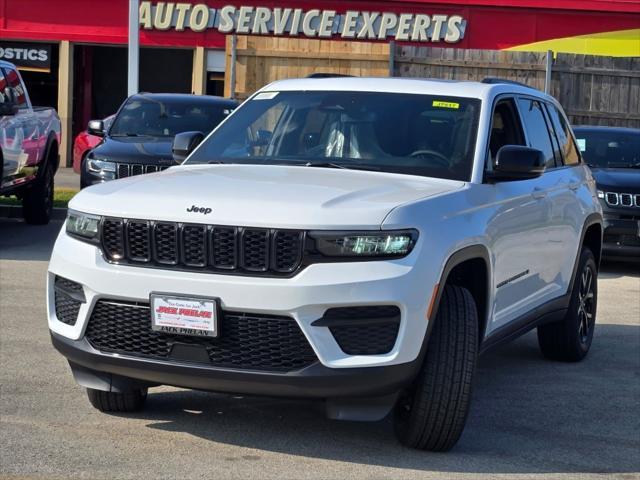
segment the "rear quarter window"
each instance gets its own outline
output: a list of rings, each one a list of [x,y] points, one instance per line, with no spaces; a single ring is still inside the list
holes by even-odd
[[[555,106],[547,104],[548,110],[552,122],[560,145],[560,149],[563,157],[563,161],[565,165],[575,165],[580,163],[580,155],[571,135],[570,128],[568,124]]]

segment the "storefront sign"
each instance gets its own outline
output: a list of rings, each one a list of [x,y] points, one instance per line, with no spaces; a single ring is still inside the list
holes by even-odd
[[[30,70],[46,72],[50,72],[51,56],[51,45],[47,44],[12,42],[0,42],[0,60],[8,61],[16,65],[19,69],[26,70]]]
[[[458,15],[400,13],[360,11],[348,11],[340,15],[334,10],[311,9],[306,11],[298,8],[275,8],[227,5],[219,9],[211,8],[202,2],[198,4],[142,1],[140,5],[140,24],[143,29],[152,30],[168,30],[183,31],[187,29],[197,32],[213,29],[225,34],[302,36],[312,38],[327,38],[336,37],[344,39],[371,40],[390,40],[420,42],[437,42],[456,43],[464,37],[466,20]]]

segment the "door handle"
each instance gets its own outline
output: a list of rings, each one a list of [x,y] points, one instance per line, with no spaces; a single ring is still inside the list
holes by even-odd
[[[571,190],[575,192],[576,191],[578,190],[581,184],[580,182],[569,182],[569,184],[568,185]]]
[[[538,187],[535,187],[532,192],[531,194],[534,199],[541,199],[545,198],[547,194],[546,191]]]

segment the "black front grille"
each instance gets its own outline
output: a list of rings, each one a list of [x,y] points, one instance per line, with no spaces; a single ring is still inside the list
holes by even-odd
[[[62,277],[56,276],[54,282],[54,299],[56,318],[61,322],[72,326],[76,323],[80,307],[85,301],[84,291],[81,285],[77,283]]]
[[[125,178],[130,176],[134,176],[146,173],[151,173],[159,171],[165,170],[170,167],[166,165],[161,166],[155,165],[136,164],[118,163],[116,173],[117,171],[117,178]]]
[[[301,265],[304,246],[304,235],[303,231],[265,229],[229,226],[200,225],[113,218],[105,218],[102,222],[102,243],[105,256],[109,261],[153,267],[172,267],[177,269],[219,273],[235,273],[249,275],[287,275],[296,271]]]
[[[167,360],[172,360],[172,351],[176,345],[188,345],[203,348],[209,357],[210,365],[218,367],[285,372],[299,370],[316,362],[317,358],[294,319],[287,317],[231,312],[223,311],[219,320],[219,338],[170,335],[152,330],[149,307],[145,305],[104,300],[98,300],[90,317],[85,336],[93,347],[104,352],[116,353]]]
[[[314,326],[327,326],[344,353],[351,355],[368,355],[385,354],[391,351],[396,342],[400,323],[400,311],[397,306],[389,305],[375,306],[338,307],[327,310],[323,318],[313,323]]]

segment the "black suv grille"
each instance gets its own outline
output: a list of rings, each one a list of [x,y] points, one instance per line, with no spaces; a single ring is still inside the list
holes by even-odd
[[[113,218],[105,218],[102,223],[102,245],[107,260],[151,267],[172,267],[177,269],[219,273],[238,273],[247,275],[288,275],[297,270],[301,263],[304,245],[304,235],[302,231],[265,229],[229,226],[200,225]]]
[[[61,322],[73,326],[76,322],[81,304],[85,302],[84,292],[81,285],[77,283],[62,277],[56,276],[54,282],[54,301],[56,317]]]
[[[139,175],[145,173],[152,173],[157,171],[161,171],[170,167],[168,166],[147,165],[143,164],[136,164],[118,163],[116,171],[117,173],[117,178],[125,178],[131,176]]]
[[[170,335],[152,330],[148,305],[103,300],[99,300],[94,307],[85,335],[89,342],[99,351],[171,360],[174,345],[187,345],[204,348],[212,366],[250,370],[259,370],[285,372],[299,370],[316,362],[317,358],[295,320],[289,317],[230,312],[223,311],[219,320],[220,335],[216,338],[194,337]]]

